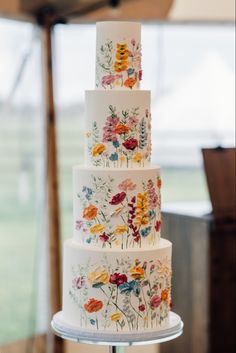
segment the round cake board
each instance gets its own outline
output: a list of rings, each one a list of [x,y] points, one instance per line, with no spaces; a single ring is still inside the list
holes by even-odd
[[[82,343],[93,344],[107,345],[118,346],[125,346],[160,343],[168,341],[176,338],[182,334],[183,330],[183,323],[181,319],[178,315],[170,311],[168,323],[163,324],[158,330],[153,329],[145,332],[136,332],[119,333],[100,331],[99,332],[79,329],[65,321],[63,316],[63,312],[61,311],[54,315],[51,324],[53,331],[59,336],[66,339]]]

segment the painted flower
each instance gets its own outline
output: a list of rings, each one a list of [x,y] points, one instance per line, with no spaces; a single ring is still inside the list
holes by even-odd
[[[89,313],[97,312],[102,309],[103,305],[102,301],[94,299],[95,298],[90,298],[92,299],[89,299],[88,303],[84,304],[84,306],[85,310]]]
[[[110,74],[111,75],[107,75],[102,77],[102,82],[101,80],[102,85],[109,85],[113,84],[116,80],[122,79],[122,75],[118,74],[114,75]]]
[[[137,80],[132,77],[130,77],[126,79],[124,83],[124,86],[128,88],[132,89],[135,84],[136,84]]]
[[[104,231],[105,227],[104,225],[97,223],[99,224],[96,224],[89,229],[91,234],[97,234]]]
[[[83,210],[83,218],[85,218],[87,220],[92,220],[96,217],[98,210],[96,206],[91,204]]]
[[[116,125],[114,129],[114,133],[115,133],[120,135],[128,132],[129,131],[129,127],[123,124],[120,124]]]
[[[116,284],[118,286],[122,285],[122,284],[127,282],[127,278],[126,274],[114,273],[115,274],[111,274],[110,277],[109,282],[113,284]]]
[[[160,231],[161,225],[161,221],[156,221],[155,225],[155,229],[158,233]]]
[[[75,226],[76,230],[80,230],[83,226],[83,221],[79,220],[76,220],[76,225]]]
[[[139,193],[137,194],[136,205],[136,218],[135,223],[137,226],[146,225],[147,225],[149,221],[148,216],[147,196],[147,192],[143,192],[145,193]]]
[[[128,76],[132,76],[130,75],[134,74],[135,70],[132,68],[128,68],[127,71]]]
[[[138,140],[134,138],[130,138],[128,139],[124,142],[123,143],[122,145],[128,150],[134,150],[138,145]]]
[[[138,124],[139,120],[137,116],[130,116],[128,119],[128,124],[131,128]]]
[[[162,184],[161,179],[159,176],[157,179],[157,186],[160,190]]]
[[[111,214],[111,217],[115,217],[120,215],[124,208],[124,206],[120,207],[119,207],[114,210]]]
[[[150,179],[149,178],[147,185],[147,198],[149,209],[153,210],[157,207],[158,203],[158,196],[155,189],[153,181]]]
[[[135,286],[136,281],[133,280],[129,282],[126,282],[120,285],[119,288],[121,294],[127,294],[133,291],[133,290]]]
[[[130,272],[131,278],[132,276],[135,280],[139,280],[143,278],[144,278],[145,272],[143,268],[139,266],[135,266],[131,268],[129,272]]]
[[[128,65],[127,61],[115,61],[114,66],[114,71],[119,73],[120,72],[125,71],[127,69]]]
[[[110,319],[113,321],[117,321],[116,322],[120,320],[122,317],[122,313],[118,312],[116,312],[110,315]]]
[[[169,290],[168,289],[164,289],[163,291],[162,289],[161,296],[162,301],[167,301],[169,297]]]
[[[141,229],[141,231],[140,232],[142,237],[146,237],[150,234],[151,230],[151,226],[148,226],[148,227]]]
[[[103,242],[105,243],[106,242],[109,240],[109,236],[104,232],[100,235],[99,234],[99,239]]]
[[[132,158],[133,161],[137,163],[141,162],[142,158],[142,154],[139,152],[135,154]]]
[[[145,305],[144,304],[140,304],[138,307],[139,311],[141,311],[141,312],[145,311]]]
[[[125,198],[126,197],[126,193],[124,192],[120,192],[122,193],[117,193],[116,195],[112,197],[112,199],[109,203],[112,205],[117,205],[121,203]]]
[[[115,227],[114,234],[114,235],[118,235],[123,234],[126,232],[127,232],[128,228],[127,225],[118,225]]]
[[[160,296],[156,295],[154,295],[150,300],[150,305],[152,309],[158,308],[161,303],[161,299]]]
[[[105,145],[101,143],[98,143],[94,145],[91,151],[93,157],[98,156],[96,155],[100,155],[106,150],[106,146]]]
[[[125,180],[121,182],[118,186],[119,189],[123,191],[132,191],[136,188],[136,184],[131,181],[133,180],[129,179],[125,179]]]
[[[110,277],[108,272],[103,268],[99,268],[94,271],[89,273],[88,275],[88,279],[90,283],[91,283],[93,287],[99,287],[108,283],[109,283],[109,279]]]
[[[85,284],[85,277],[83,276],[77,276],[79,277],[75,277],[72,282],[72,284],[73,288],[77,289],[81,289]]]
[[[117,140],[113,141],[112,142],[113,146],[116,148],[118,148],[120,145],[119,141]]]
[[[115,153],[112,153],[109,158],[111,161],[117,161],[118,159],[118,155],[115,151]]]
[[[134,281],[135,283],[133,285],[132,291],[135,296],[137,297],[139,296],[141,291],[140,282],[138,281]]]

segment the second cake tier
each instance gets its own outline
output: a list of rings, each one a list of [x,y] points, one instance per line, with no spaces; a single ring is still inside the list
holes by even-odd
[[[123,169],[76,166],[73,169],[73,203],[74,225],[74,239],[80,243],[84,243],[88,246],[125,249],[132,248],[149,248],[157,244],[160,238],[161,214],[161,195],[160,191],[161,187],[160,171],[160,167],[151,167],[140,169]]]
[[[142,167],[149,165],[151,150],[151,134],[150,111],[150,91],[132,91],[128,92],[122,91],[105,91],[91,90],[85,92],[86,139],[86,164],[103,167],[126,168],[133,168]]]

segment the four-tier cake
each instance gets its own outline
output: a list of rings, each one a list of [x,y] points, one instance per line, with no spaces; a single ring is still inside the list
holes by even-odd
[[[64,243],[63,274],[63,319],[67,324],[82,330],[117,333],[157,331],[167,323],[171,304],[171,242],[161,238],[161,189],[160,168],[150,165],[151,137],[150,91],[140,90],[139,85],[142,78],[141,59],[141,24],[131,22],[99,22],[97,26],[96,69],[96,89],[85,92],[86,146],[86,162],[84,166],[74,166],[73,171],[73,219],[74,237]]]

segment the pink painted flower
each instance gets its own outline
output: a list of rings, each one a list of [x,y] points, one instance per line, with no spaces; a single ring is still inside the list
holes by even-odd
[[[137,116],[130,116],[128,119],[128,124],[130,128],[132,128],[136,125],[138,124],[139,120]]]
[[[103,76],[102,79],[102,85],[109,85],[113,84],[116,80],[121,79],[122,79],[122,75],[116,74],[118,75],[114,75],[110,74],[109,75]]]
[[[131,39],[131,43],[134,47],[136,43],[136,42],[134,38]]]
[[[142,304],[138,306],[139,311],[141,311],[141,312],[145,311],[145,306],[146,305]]]
[[[136,188],[136,184],[131,181],[133,180],[129,179],[127,179],[125,180],[118,185],[118,188],[123,191],[128,191],[126,190],[132,191]]]
[[[108,116],[106,120],[105,126],[103,128],[103,142],[108,142],[113,141],[111,142],[117,141],[117,139],[116,135],[114,131],[115,126],[119,123],[119,117],[116,117]]]
[[[116,284],[118,286],[122,284],[127,282],[128,279],[126,275],[125,274],[115,273],[111,275],[110,274],[110,278],[109,282],[113,284]]]
[[[130,138],[126,140],[122,145],[128,150],[134,150],[138,145],[138,140],[134,138]]]
[[[154,184],[152,180],[150,179],[149,178],[147,185],[147,195],[148,205],[151,210],[153,210],[157,207],[158,203],[158,196],[155,190]]]
[[[154,295],[150,300],[150,305],[152,309],[158,308],[161,303],[161,299],[158,295]]]
[[[81,289],[85,284],[85,278],[82,276],[77,276],[79,277],[75,277],[72,282],[73,288],[76,289]]]
[[[112,197],[112,199],[109,203],[112,205],[117,205],[121,203],[125,198],[126,197],[126,193],[124,192],[120,192],[122,193],[119,193]]]

